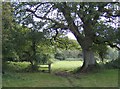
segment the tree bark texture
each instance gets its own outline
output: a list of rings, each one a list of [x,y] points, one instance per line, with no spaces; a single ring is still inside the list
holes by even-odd
[[[83,59],[84,61],[82,66],[80,70],[82,72],[90,71],[95,67],[96,63],[94,56],[94,52],[91,50],[83,49]]]
[[[85,37],[82,43],[79,42],[81,42],[79,38],[77,38],[78,43],[81,45],[83,52],[83,64],[81,68],[79,68],[81,69],[77,71],[79,72],[85,72],[90,71],[94,69],[96,65],[96,61],[94,57],[94,53],[92,49],[92,46],[93,42],[91,38],[89,37]]]

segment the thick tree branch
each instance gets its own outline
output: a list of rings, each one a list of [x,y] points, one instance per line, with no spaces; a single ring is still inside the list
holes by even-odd
[[[83,39],[83,35],[81,34],[80,33],[77,26],[76,26],[72,17],[71,18],[71,13],[69,8],[64,1],[63,6],[64,4],[64,8],[59,8],[63,13],[64,16],[68,24],[70,30],[74,35],[77,39],[78,40],[79,38],[80,43],[81,43]],[[67,9],[64,9],[65,8]]]
[[[101,41],[97,40],[95,41],[94,39],[94,43],[97,44],[104,44],[108,45],[113,48],[118,48],[116,49],[120,50],[120,48],[116,43],[116,45],[110,42],[111,41],[108,41],[104,40],[106,41]]]
[[[51,6],[44,16],[45,17],[46,17],[52,8]]]
[[[48,20],[56,24],[62,28],[68,28],[68,26],[63,24],[64,23],[59,23],[58,21],[48,18],[45,16],[43,17],[39,16],[34,12],[37,12],[30,9],[26,9],[26,11],[31,12],[33,15],[34,13],[34,16],[43,20]]]

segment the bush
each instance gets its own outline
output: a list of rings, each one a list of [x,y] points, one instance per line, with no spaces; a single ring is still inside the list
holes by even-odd
[[[18,62],[18,59],[15,57],[4,57],[3,60],[6,61]]]
[[[44,64],[48,63],[49,59],[50,59],[50,55],[49,54],[41,53],[42,54],[37,54],[36,58],[38,63]]]
[[[35,72],[39,71],[38,68],[39,70],[39,66],[35,65],[30,65],[22,71],[27,72]]]
[[[120,58],[119,58],[115,60],[112,60],[112,61],[105,64],[106,69],[107,68],[111,68],[120,69],[120,64],[119,66],[120,62]]]
[[[82,52],[81,54],[80,50],[64,50],[63,53],[66,58],[82,58]]]
[[[56,59],[61,60],[65,60],[64,54],[60,53],[56,53],[55,56]]]

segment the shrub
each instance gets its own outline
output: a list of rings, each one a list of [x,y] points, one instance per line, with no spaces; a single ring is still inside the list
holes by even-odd
[[[65,58],[64,54],[60,53],[56,53],[55,56],[56,59],[61,60],[65,60]]]
[[[112,61],[105,64],[106,69],[107,68],[111,68],[120,69],[120,64],[119,66],[120,62],[120,58],[119,58],[115,60],[112,60]]]
[[[41,53],[42,54],[37,54],[36,58],[38,63],[44,64],[48,63],[49,59],[50,59],[50,55],[49,54]]]

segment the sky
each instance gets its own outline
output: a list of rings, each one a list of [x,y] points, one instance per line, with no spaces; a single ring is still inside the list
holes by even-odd
[[[76,40],[75,36],[74,36],[70,31],[67,35],[69,39],[71,39]]]

